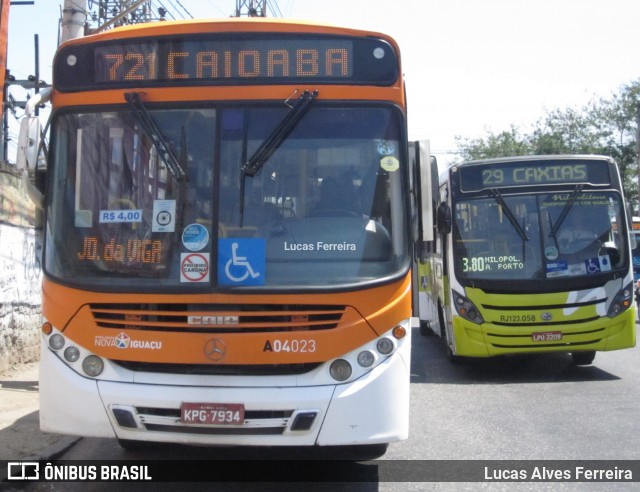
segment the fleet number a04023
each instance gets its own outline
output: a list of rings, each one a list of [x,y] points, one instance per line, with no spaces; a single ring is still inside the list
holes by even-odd
[[[311,353],[316,352],[317,348],[316,340],[312,339],[303,339],[299,340],[295,339],[291,340],[284,340],[277,339],[273,340],[267,340],[263,348],[263,352],[271,352],[278,353],[282,352],[299,353]]]

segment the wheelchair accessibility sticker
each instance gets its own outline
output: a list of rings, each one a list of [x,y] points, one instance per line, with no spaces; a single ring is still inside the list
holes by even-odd
[[[237,285],[248,286],[265,285],[265,280],[266,263],[265,256],[265,243],[264,239],[224,238],[218,240],[218,285]]]

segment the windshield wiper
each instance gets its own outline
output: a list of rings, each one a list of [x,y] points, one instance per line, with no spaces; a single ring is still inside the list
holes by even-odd
[[[128,103],[136,120],[141,126],[158,150],[160,156],[167,167],[171,175],[178,181],[183,181],[186,175],[175,155],[173,153],[166,139],[144,105],[140,98],[140,94],[136,92],[124,93],[126,102]]]
[[[549,235],[549,237],[553,237],[555,239],[558,231],[576,200],[579,193],[582,191],[583,185],[579,183],[575,188],[564,207],[559,216],[555,224],[552,223],[550,213],[549,216],[549,221],[551,228]]]
[[[518,234],[522,241],[528,241],[529,239],[523,227],[519,223],[517,219],[512,212],[504,200],[498,189],[493,189],[489,190],[491,194],[496,201],[501,207],[505,215],[511,224]]]
[[[311,103],[319,93],[316,89],[312,92],[305,90],[293,106],[288,104],[290,110],[271,133],[241,168],[244,177],[248,176],[252,177],[259,173],[273,153],[277,150],[302,118],[308,109]]]

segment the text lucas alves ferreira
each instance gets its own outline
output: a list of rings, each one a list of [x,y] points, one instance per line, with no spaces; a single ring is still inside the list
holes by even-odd
[[[518,481],[525,480],[532,481],[634,481],[633,472],[631,469],[627,469],[616,466],[598,469],[584,466],[578,466],[563,468],[552,468],[544,466],[534,466],[533,469],[521,468],[503,469],[484,466],[484,480],[507,481],[511,480]]]

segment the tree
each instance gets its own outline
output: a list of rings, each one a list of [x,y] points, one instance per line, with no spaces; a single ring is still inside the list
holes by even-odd
[[[465,160],[483,159],[497,157],[506,157],[518,155],[525,155],[531,153],[531,147],[527,137],[521,134],[517,127],[512,125],[509,131],[504,131],[498,134],[489,133],[485,138],[471,139],[464,139],[458,136],[455,137],[456,143],[458,147],[458,154]]]
[[[636,117],[640,100],[640,79],[622,87],[608,99],[604,98],[594,99],[582,108],[556,109],[548,112],[534,124],[531,133],[523,134],[512,124],[510,130],[495,134],[489,132],[484,138],[468,139],[457,136],[456,141],[459,156],[464,160],[510,156],[538,154],[600,154],[613,157],[618,164],[622,178],[626,197],[636,204],[638,200],[638,172],[636,142],[637,124]]]

